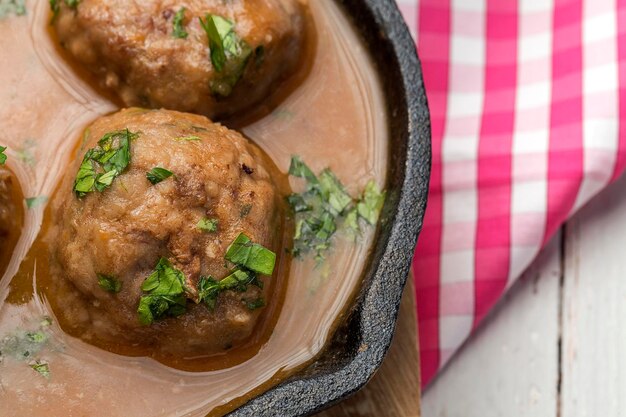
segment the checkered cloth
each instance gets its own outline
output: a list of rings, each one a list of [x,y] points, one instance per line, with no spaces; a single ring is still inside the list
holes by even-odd
[[[626,79],[626,0],[398,0],[417,40],[432,117],[433,161],[428,209],[414,260],[423,384],[427,385],[562,224],[573,213],[622,172],[626,163],[626,122]]]

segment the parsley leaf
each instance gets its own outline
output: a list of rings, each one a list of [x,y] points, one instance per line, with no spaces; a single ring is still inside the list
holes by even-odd
[[[49,0],[49,2],[50,8],[53,14],[53,16],[51,22],[52,23],[55,21],[60,11],[61,1],[62,0]],[[80,4],[81,0],[63,0],[64,3],[70,8],[74,10],[77,10],[78,5]]]
[[[87,151],[80,166],[75,180],[73,189],[79,198],[83,197],[89,193],[97,191],[102,192],[112,184],[113,180],[123,173],[130,163],[131,159],[130,151],[131,141],[138,137],[138,133],[133,133],[126,129],[107,133],[98,141],[98,146]]]
[[[32,209],[40,206],[44,204],[48,201],[48,197],[44,195],[33,197],[27,198],[25,199],[26,205],[28,209]]]
[[[246,304],[247,308],[251,310],[254,310],[265,307],[265,302],[263,298],[259,298],[251,301],[247,301]]]
[[[313,172],[302,160],[299,156],[292,156],[291,162],[289,170],[289,175],[305,179],[309,184],[309,186],[318,186],[319,182],[316,176]]]
[[[385,200],[386,192],[382,192],[374,181],[370,179],[366,186],[362,197],[357,206],[358,215],[371,225],[375,225],[377,222]]]
[[[210,219],[206,217],[203,217],[197,224],[197,228],[203,231],[208,232],[216,232],[218,228],[219,220],[217,219]]]
[[[0,0],[0,19],[6,18],[9,14],[13,14],[17,16],[22,16],[26,14],[25,0]]]
[[[271,275],[274,270],[276,258],[276,254],[263,246],[252,242],[245,234],[241,233],[229,247],[225,256],[225,259],[235,264],[246,268],[257,273],[265,275]]]
[[[222,289],[218,281],[211,276],[207,277],[202,276],[199,281],[198,288],[198,294],[199,302],[204,302],[211,311],[215,308],[217,299]]]
[[[228,276],[219,281],[210,276],[208,277],[201,277],[198,286],[198,294],[199,302],[204,302],[207,307],[212,311],[215,307],[219,296],[223,291],[232,290],[243,292],[247,290],[248,285],[256,285],[260,287],[256,274],[252,271],[240,268],[235,268]]]
[[[174,138],[175,141],[201,141],[201,138],[197,136],[193,135],[188,136],[178,137]]]
[[[323,261],[325,253],[331,246],[332,237],[340,227],[346,230],[355,237],[360,233],[359,219],[363,219],[368,224],[375,225],[378,220],[385,198],[385,192],[381,192],[373,180],[368,182],[361,199],[353,199],[348,193],[343,185],[330,169],[325,169],[318,176],[297,156],[292,156],[289,172],[291,176],[304,179],[306,183],[306,189],[303,193],[292,194],[286,198],[296,216],[296,227],[292,252],[296,257],[311,251],[315,251],[315,257],[318,262]]]
[[[50,370],[49,365],[47,362],[38,360],[37,361],[29,365],[32,369],[39,373],[42,376],[47,379],[51,378],[50,377]]]
[[[329,169],[325,169],[319,176],[319,185],[323,200],[327,202],[329,211],[336,215],[341,213],[352,203],[352,199],[334,174]]]
[[[294,193],[287,197],[287,201],[290,206],[295,213],[310,211],[312,210],[312,206],[308,204],[302,195]]]
[[[185,313],[186,309],[186,297],[184,293],[185,278],[183,272],[177,269],[165,258],[161,258],[157,264],[154,270],[142,284],[141,289],[149,294],[141,297],[138,308],[138,312],[140,323],[144,325],[149,325],[165,315],[172,316],[178,316]]]
[[[182,7],[175,15],[173,19],[173,30],[172,37],[180,39],[186,39],[188,36],[188,34],[184,27],[184,20],[186,9],[185,7]]]
[[[258,278],[257,274],[271,275],[274,271],[276,256],[273,252],[265,248],[261,245],[254,243],[245,235],[242,232],[229,247],[224,258],[236,265],[229,275],[219,281],[212,277],[201,277],[198,284],[198,294],[199,302],[204,302],[209,309],[213,310],[216,305],[217,299],[223,291],[230,290],[245,292],[250,284],[263,288],[263,283]],[[255,308],[262,308],[265,304],[259,305]]]
[[[118,293],[121,291],[122,283],[113,276],[101,274],[97,274],[98,280],[98,285],[103,289],[108,292],[113,293]]]
[[[224,97],[228,97],[232,92],[233,88],[242,76],[252,52],[252,48],[242,39],[237,34],[234,29],[234,23],[220,16],[207,14],[204,20],[199,18],[201,26],[205,31],[209,42],[210,56],[212,64],[218,74],[211,81],[211,89],[214,94]]]
[[[146,175],[147,179],[154,185],[155,185],[172,176],[174,173],[164,168],[158,167],[153,167]]]
[[[0,146],[0,165],[4,165],[5,164],[7,159],[7,155],[3,152],[8,148],[4,146]]]

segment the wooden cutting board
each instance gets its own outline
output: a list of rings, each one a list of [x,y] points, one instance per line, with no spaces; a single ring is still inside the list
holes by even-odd
[[[419,354],[418,356],[415,294],[413,282],[409,280],[403,296],[395,336],[388,354],[380,369],[367,386],[350,398],[335,406],[317,415],[317,417],[420,417],[420,409]]]

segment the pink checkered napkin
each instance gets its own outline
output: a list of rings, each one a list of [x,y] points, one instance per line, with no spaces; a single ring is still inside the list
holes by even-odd
[[[560,226],[573,213],[623,171],[626,161],[626,0],[407,0],[398,2],[416,36],[431,110],[433,141],[433,161],[429,203],[414,262],[423,382],[426,386]]]

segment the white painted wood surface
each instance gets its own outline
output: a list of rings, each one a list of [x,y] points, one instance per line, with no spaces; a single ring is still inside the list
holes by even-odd
[[[559,239],[555,239],[509,293],[443,372],[424,394],[422,404],[423,417],[555,416],[557,408],[558,344],[560,256]]]
[[[578,213],[566,226],[562,235],[556,238],[476,333],[423,395],[422,410],[424,417],[488,417],[495,416],[518,417],[626,417],[626,176],[611,186]]]
[[[565,274],[563,297],[561,416],[573,417],[594,416],[610,417],[626,415],[626,177],[618,182],[583,209],[566,227]]]

